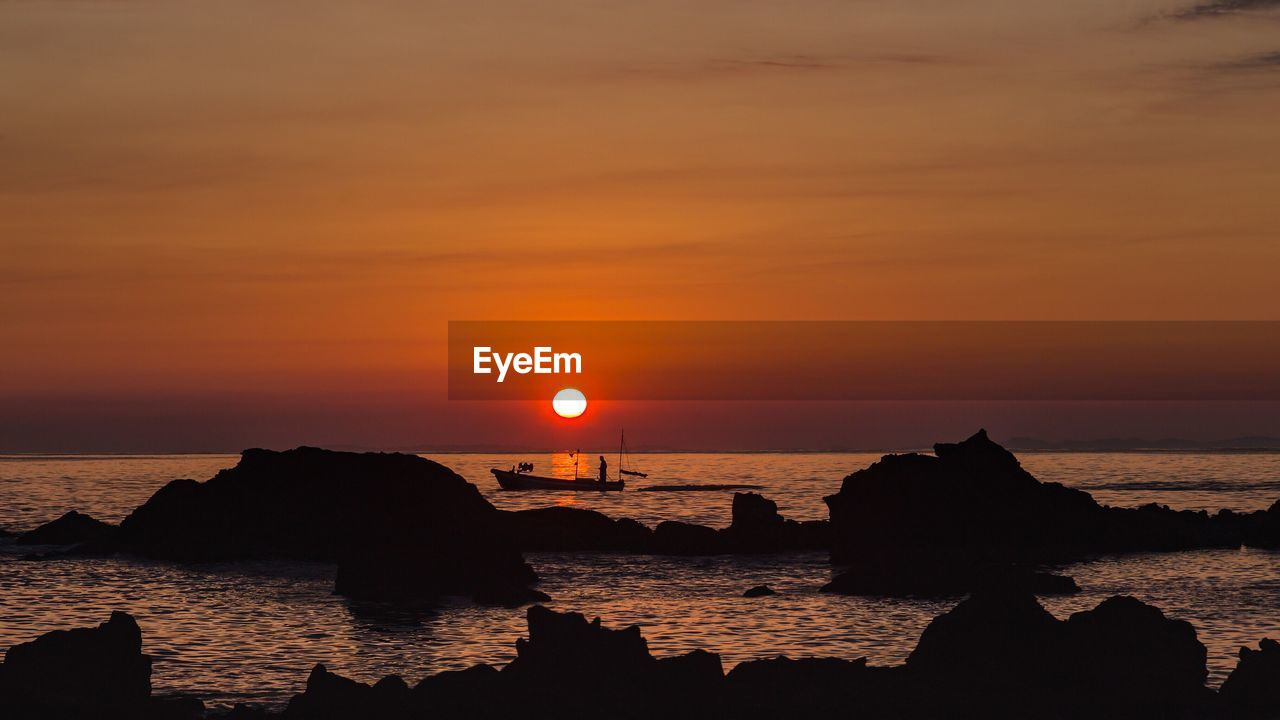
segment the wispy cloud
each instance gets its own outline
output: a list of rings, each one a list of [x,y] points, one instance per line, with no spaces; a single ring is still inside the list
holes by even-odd
[[[1258,54],[1250,55],[1218,63],[1213,66],[1215,70],[1226,71],[1243,71],[1280,69],[1280,50]]]
[[[1190,20],[1214,18],[1252,12],[1259,12],[1280,9],[1280,0],[1211,0],[1207,2],[1201,2],[1188,9],[1173,15],[1176,19]]]
[[[605,75],[672,80],[707,80],[746,76],[803,73],[836,72],[859,67],[881,65],[929,65],[947,62],[947,57],[923,53],[897,52],[843,55],[795,54],[748,57],[718,57],[696,60],[669,62],[628,63]]]

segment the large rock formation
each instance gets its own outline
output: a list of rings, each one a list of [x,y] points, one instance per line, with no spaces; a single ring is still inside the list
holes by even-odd
[[[236,467],[222,471],[205,483],[179,479],[168,484],[127,517],[120,527],[120,540],[127,549],[155,557],[191,561],[227,560],[264,557],[338,561],[337,592],[355,597],[374,598],[484,592],[505,594],[537,579],[512,541],[498,511],[483,498],[477,488],[441,464],[412,455],[338,452],[304,447],[289,451],[247,450]]]
[[[1087,493],[1052,483],[1041,483],[1023,469],[1013,455],[988,439],[984,430],[960,444],[936,444],[934,456],[911,454],[886,456],[878,462],[845,478],[838,493],[824,498],[830,510],[833,562],[842,562],[884,549],[903,556],[930,555],[940,549],[986,559],[1033,561],[1074,552],[1084,539],[1098,535],[1104,524],[1102,507]]]
[[[934,456],[915,454],[891,455],[846,477],[838,493],[824,498],[830,510],[831,560],[838,564],[852,564],[853,577],[837,578],[830,591],[900,594],[964,593],[979,586],[982,574],[1041,564],[1081,559],[1108,552],[1159,551],[1240,545],[1246,525],[1257,526],[1256,535],[1266,535],[1263,521],[1226,512],[1213,516],[1203,512],[1177,511],[1154,505],[1126,509],[1101,506],[1086,492],[1039,481],[1020,466],[1016,458],[981,431],[961,443],[935,445]]]
[[[72,510],[57,518],[19,536],[16,542],[21,545],[69,545],[82,543],[108,541],[113,537],[117,530],[116,526],[97,520],[88,515]]]
[[[141,716],[150,702],[151,658],[141,652],[141,631],[133,618],[124,612],[114,612],[108,621],[96,627],[50,632],[32,641],[9,647],[0,670],[0,716],[7,718],[132,718]]]

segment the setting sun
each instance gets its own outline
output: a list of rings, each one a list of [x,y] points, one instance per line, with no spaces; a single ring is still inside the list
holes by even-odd
[[[557,392],[553,399],[552,406],[557,415],[566,418],[574,418],[582,415],[586,408],[587,404],[586,398],[582,392],[573,388],[566,388]]]

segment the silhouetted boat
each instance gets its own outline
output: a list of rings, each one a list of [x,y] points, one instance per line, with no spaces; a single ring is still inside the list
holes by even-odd
[[[590,491],[620,491],[624,489],[625,484],[622,480],[602,482],[597,479],[587,478],[569,479],[545,477],[496,468],[491,470],[501,487],[506,490],[534,490],[538,489],[557,490]]]
[[[626,485],[623,476],[646,478],[648,474],[624,468],[629,454],[625,444],[625,430],[620,438],[617,466],[618,479],[601,482],[599,478],[579,477],[579,466],[580,450],[569,454],[574,460],[575,476],[573,480],[532,475],[533,464],[529,463],[522,463],[517,467],[513,466],[512,470],[490,469],[504,490],[534,490],[538,489],[569,490],[622,491]]]

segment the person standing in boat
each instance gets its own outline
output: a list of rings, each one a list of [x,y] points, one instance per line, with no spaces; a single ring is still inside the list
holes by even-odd
[[[607,462],[602,454],[599,458],[599,483],[603,486],[607,480]]]

